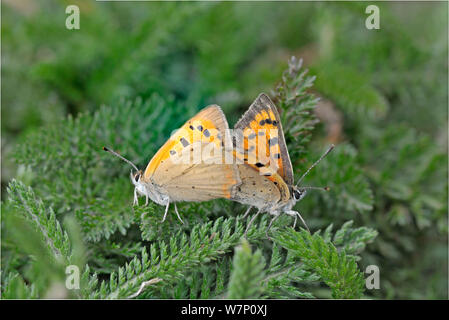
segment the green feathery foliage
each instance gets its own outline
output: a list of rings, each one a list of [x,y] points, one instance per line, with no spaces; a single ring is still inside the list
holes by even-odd
[[[90,278],[88,266],[84,269],[85,257],[85,250],[79,228],[75,221],[68,216],[63,223],[70,233],[64,231],[51,208],[46,209],[41,199],[37,198],[31,188],[18,181],[13,180],[8,187],[9,198],[8,211],[15,214],[6,216],[8,225],[12,227],[8,229],[7,240],[11,239],[20,249],[30,256],[30,272],[34,277],[39,275],[39,280],[30,287],[24,284],[19,274],[10,272],[5,281],[5,291],[11,294],[11,290],[18,290],[21,296],[28,292],[29,297],[81,297],[95,286],[95,275]],[[77,266],[79,270],[84,271],[79,290],[69,292],[64,285],[66,269],[69,265]],[[50,287],[49,292],[43,292],[35,287],[45,284]],[[47,272],[40,274],[42,268]]]
[[[27,188],[21,183],[13,179],[9,185],[8,190],[10,203],[16,210],[22,214],[24,218],[31,222],[35,230],[39,233],[41,240],[49,250],[50,254],[55,260],[67,263],[70,262],[70,245],[68,235],[67,233],[63,231],[60,224],[51,208],[47,209],[41,200],[36,198],[31,188]]]
[[[34,299],[39,298],[35,288],[35,284],[31,284],[31,286],[27,286],[23,279],[17,272],[12,272],[7,275],[2,283],[3,288],[2,293],[2,299]]]
[[[363,276],[354,260],[346,256],[344,251],[338,252],[336,247],[331,243],[326,243],[324,239],[318,235],[310,235],[307,231],[297,232],[291,230],[276,236],[278,243],[291,252],[301,258],[306,268],[314,270],[319,276],[331,289],[333,298],[360,298],[364,290],[364,281]]]
[[[315,273],[293,264],[279,265],[281,256],[277,246],[273,248],[271,265],[266,277],[261,248],[252,254],[248,244],[242,243],[242,249],[236,249],[233,267],[225,263],[227,257],[243,236],[244,226],[242,221],[215,215],[232,211],[236,205],[224,200],[195,204],[184,204],[179,207],[186,223],[181,225],[172,214],[166,223],[160,223],[164,208],[154,204],[132,208],[123,191],[124,177],[98,187],[95,182],[101,180],[108,181],[112,171],[106,170],[114,160],[105,156],[97,146],[110,143],[128,150],[127,154],[140,154],[137,150],[142,147],[130,141],[145,140],[135,134],[139,129],[134,117],[148,123],[163,118],[159,110],[162,103],[168,104],[156,95],[147,102],[122,103],[116,108],[103,108],[92,116],[83,115],[75,120],[69,118],[66,123],[42,130],[31,143],[18,149],[16,157],[25,163],[26,156],[36,153],[38,148],[44,149],[46,153],[27,165],[32,168],[36,166],[39,174],[33,178],[32,185],[46,184],[50,189],[40,188],[47,202],[55,205],[60,216],[67,215],[66,211],[73,210],[84,235],[84,240],[89,241],[87,258],[89,266],[84,268],[83,287],[94,288],[101,279],[100,286],[92,291],[79,290],[78,297],[110,299],[136,297],[151,298],[158,297],[181,296],[182,286],[175,284],[181,281],[185,285],[186,277],[191,277],[189,297],[225,296],[231,298],[241,298],[256,297],[261,295],[279,297],[287,295],[299,297],[314,297],[311,293],[299,291],[292,283],[320,281]],[[72,250],[68,235],[61,227],[52,208],[48,213],[42,201],[36,197],[30,187],[26,187],[21,183],[13,181],[10,185],[10,203],[33,223],[56,258],[61,258],[67,264],[71,264]],[[291,59],[288,74],[278,88],[278,92],[287,92],[287,88],[294,88],[297,96],[305,96],[310,81],[295,60]],[[264,217],[248,231],[248,240],[257,243],[264,239],[268,216]],[[60,131],[70,133],[71,140],[63,139],[50,145],[49,140]],[[304,104],[300,101],[285,97],[286,112]],[[87,156],[72,159],[66,151],[70,147]],[[57,158],[66,158],[67,164],[64,168],[56,168]],[[304,126],[288,131],[306,135]],[[84,188],[76,188],[73,181],[77,175]],[[49,185],[48,180],[60,177],[61,183]],[[129,241],[118,245],[119,234]],[[135,222],[139,227],[136,235],[131,226]],[[129,194],[133,194],[129,184],[125,184]],[[359,276],[359,270],[355,268],[350,270]],[[215,289],[206,286],[215,281]],[[146,140],[158,141],[154,135]],[[289,219],[284,219],[279,225],[285,225]],[[90,267],[94,267],[94,272],[89,277]],[[121,136],[114,134],[118,127]],[[201,275],[196,269],[202,266]],[[64,174],[72,165],[74,169]],[[48,163],[44,167],[36,163]],[[211,265],[206,272],[205,265]],[[228,295],[223,291],[228,287]],[[269,247],[262,246],[266,250],[270,251]],[[125,119],[124,114],[132,116]]]
[[[161,241],[150,246],[148,251],[144,250],[141,255],[141,259],[135,258],[128,264],[111,274],[109,283],[102,282],[98,293],[100,298],[126,298],[138,294],[140,288],[144,289],[147,282],[157,279],[165,284],[176,282],[184,276],[184,272],[188,271],[199,265],[215,260],[220,256],[231,250],[238,242],[245,230],[243,224],[233,218],[225,219],[221,218],[213,222],[192,227],[189,238],[185,233],[179,233],[171,237],[169,243]],[[248,237],[250,239],[262,238],[267,225],[266,219],[257,226],[252,227]],[[151,290],[156,288],[152,285]]]
[[[264,276],[264,261],[261,250],[258,250],[253,253],[251,252],[251,248],[249,244],[246,240],[243,240],[242,244],[235,249],[235,254],[233,264],[233,269],[230,278],[227,296],[226,297],[230,299],[254,299],[259,297],[261,293],[260,290],[260,284]]]
[[[62,29],[63,2],[36,2],[26,10],[13,4],[2,5],[2,149],[1,298],[195,299],[259,297],[263,299],[296,298],[447,298],[448,191],[447,172],[447,29],[447,3],[417,4],[415,10],[405,4],[379,3],[382,18],[381,30],[367,30],[363,25],[366,4],[353,2],[321,4],[303,2],[263,3],[252,5],[236,2],[192,3],[92,3],[81,5],[82,32]],[[132,206],[133,192],[128,165],[102,150],[103,146],[111,147],[143,169],[171,133],[202,108],[213,103],[221,106],[231,127],[260,92],[270,92],[280,113],[295,177],[306,171],[332,142],[337,146],[303,181],[303,186],[329,186],[330,192],[311,191],[295,206],[314,233],[292,229],[293,218],[284,214],[274,223],[269,242],[264,234],[271,217],[265,214],[255,220],[243,241],[247,220],[239,219],[247,207],[224,199],[198,203],[178,203],[183,225],[171,207],[165,222],[161,223],[165,208],[154,203]],[[363,272],[371,264],[381,269],[379,290],[365,290]],[[66,267],[76,265],[80,272],[80,289],[68,289]],[[422,24],[422,14],[433,18]]]

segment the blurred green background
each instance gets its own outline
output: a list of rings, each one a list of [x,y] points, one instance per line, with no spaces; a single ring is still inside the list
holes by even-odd
[[[321,123],[316,135],[328,143],[348,142],[357,147],[359,162],[369,178],[376,198],[375,207],[363,220],[366,225],[378,229],[380,235],[366,259],[380,264],[386,280],[381,290],[373,295],[384,298],[447,298],[447,184],[448,28],[447,2],[420,3],[414,2],[376,3],[380,9],[380,30],[366,30],[365,25],[367,3],[359,2],[177,2],[125,2],[2,0],[2,129],[2,195],[9,180],[24,173],[11,156],[18,141],[26,144],[26,136],[38,128],[57,123],[67,116],[96,111],[100,106],[116,103],[121,99],[147,98],[156,93],[198,108],[214,102],[223,107],[231,126],[261,91],[269,92],[277,83],[289,57],[293,55],[304,59],[304,65],[317,77],[313,90],[321,99],[316,111]],[[79,5],[81,13],[80,30],[67,30],[65,8],[71,4]],[[424,162],[429,169],[415,176],[417,167]],[[327,224],[342,218],[330,215],[322,218]],[[186,120],[180,113],[177,124]]]

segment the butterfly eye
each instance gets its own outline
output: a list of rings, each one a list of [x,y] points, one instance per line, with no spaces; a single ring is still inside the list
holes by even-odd
[[[138,173],[134,176],[135,182],[138,182],[140,178],[140,173]]]
[[[297,190],[294,190],[294,196],[296,200],[299,200],[301,198],[302,194],[303,193]]]

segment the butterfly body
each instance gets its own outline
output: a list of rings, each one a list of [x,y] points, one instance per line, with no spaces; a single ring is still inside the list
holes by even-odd
[[[145,196],[147,204],[149,199],[160,205],[166,206],[165,218],[169,204],[181,201],[191,201],[196,202],[222,198],[231,199],[235,192],[235,188],[241,183],[235,163],[225,163],[225,145],[231,145],[230,137],[227,131],[228,125],[224,115],[220,107],[213,105],[204,109],[188,121],[161,147],[148,164],[144,172],[140,171],[131,175],[131,181],[135,186],[134,201],[136,205],[139,195]]]
[[[256,99],[235,126],[234,144],[236,149],[235,155],[242,163],[237,165],[242,183],[237,187],[237,191],[232,199],[233,200],[250,206],[245,216],[252,207],[258,208],[258,212],[249,223],[250,224],[259,213],[268,213],[274,216],[268,228],[283,213],[294,216],[296,225],[296,217],[301,217],[292,207],[306,195],[306,190],[295,186],[292,166],[286,145],[279,114],[274,104],[266,94],[262,93]]]

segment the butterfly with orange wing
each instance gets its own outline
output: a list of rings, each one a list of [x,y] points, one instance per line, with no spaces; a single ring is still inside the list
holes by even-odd
[[[266,212],[275,217],[270,222],[266,232],[268,238],[268,232],[275,220],[283,213],[290,215],[295,217],[294,227],[298,216],[307,228],[304,220],[298,212],[293,210],[296,203],[304,198],[308,189],[315,189],[328,190],[328,188],[310,187],[298,187],[299,184],[312,168],[328,154],[334,147],[333,145],[305,172],[295,186],[292,166],[285,140],[280,117],[275,105],[266,94],[261,93],[238,122],[235,126],[233,140],[241,184],[237,186],[233,200],[250,206],[243,217],[248,215],[252,207],[259,209],[247,225],[246,232],[254,220],[260,213]]]
[[[232,145],[231,138],[228,131],[228,123],[220,107],[215,104],[207,107],[185,123],[156,153],[148,164],[144,172],[140,170],[131,162],[110,149],[104,147],[104,150],[112,153],[133,166],[136,172],[131,174],[131,181],[135,185],[134,198],[134,204],[138,203],[138,195],[145,196],[147,205],[149,199],[158,204],[166,207],[162,223],[165,219],[171,202],[175,204],[175,211],[180,221],[182,222],[175,202],[184,201],[191,201],[196,202],[222,198],[231,199],[234,195],[236,186],[241,183],[235,163],[226,161],[226,154],[225,145]]]

